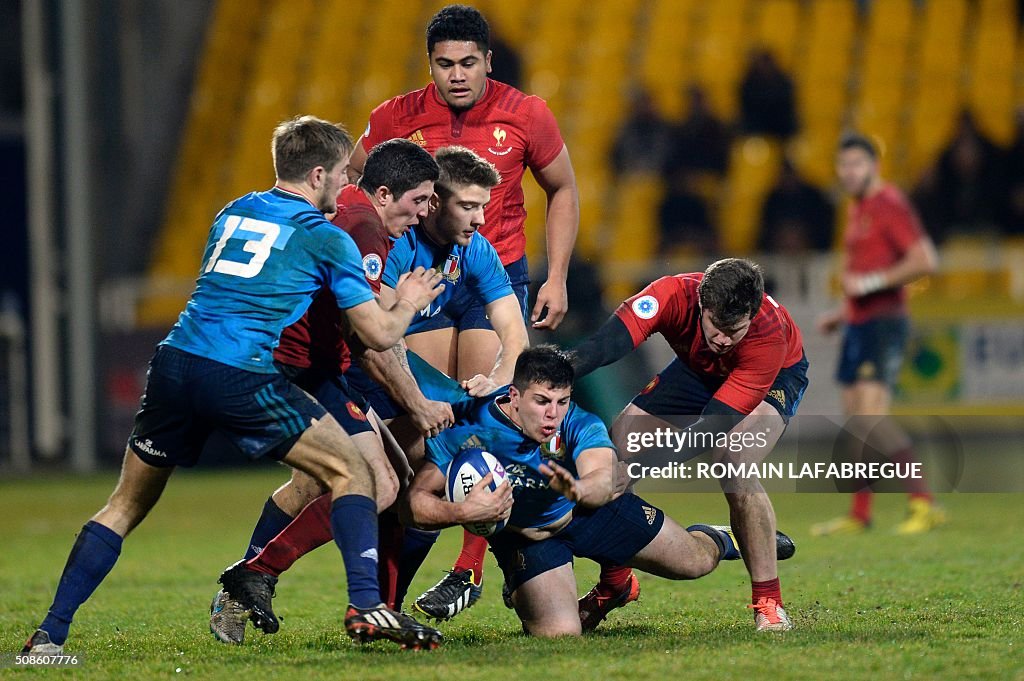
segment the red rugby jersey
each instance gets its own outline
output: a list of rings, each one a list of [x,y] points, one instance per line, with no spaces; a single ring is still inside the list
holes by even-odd
[[[328,371],[344,372],[351,364],[351,353],[345,338],[345,324],[333,293],[329,290],[323,289],[317,294],[303,317],[284,330],[274,356],[281,363],[305,368],[314,367]],[[361,253],[364,273],[374,293],[379,295],[383,270],[391,244],[383,224],[365,193],[355,185],[346,185],[338,197],[338,210],[331,222],[351,235]]]
[[[802,335],[787,311],[766,293],[746,335],[732,350],[721,356],[709,349],[700,327],[700,312],[697,289],[704,273],[690,273],[662,277],[623,303],[615,312],[629,330],[635,348],[655,333],[661,333],[680,359],[697,373],[725,380],[714,394],[715,399],[744,414],[749,414],[766,396],[780,369],[791,366],[803,357]]]
[[[556,120],[543,99],[525,94],[509,85],[488,78],[484,95],[472,108],[461,112],[453,111],[441,98],[434,84],[386,101],[373,110],[361,141],[367,153],[377,143],[396,137],[407,138],[419,144],[432,153],[442,146],[459,145],[468,148],[494,164],[501,174],[502,182],[491,191],[491,201],[485,209],[485,222],[480,231],[496,249],[503,264],[507,265],[524,257],[526,243],[524,228],[526,214],[522,184],[525,169],[542,170],[557,157],[564,145]]]
[[[917,213],[902,192],[892,185],[885,184],[878,192],[859,201],[852,201],[848,210],[848,219],[844,239],[846,271],[855,274],[865,274],[890,267],[900,260],[911,246],[925,234]],[[874,318],[901,316],[907,314],[905,289],[901,286],[858,297],[846,297],[847,322],[862,323]]]

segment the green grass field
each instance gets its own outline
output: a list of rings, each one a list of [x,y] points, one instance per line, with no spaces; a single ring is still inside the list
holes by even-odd
[[[947,495],[943,500],[954,523],[927,536],[899,540],[888,531],[903,515],[903,497],[880,494],[875,530],[860,537],[809,539],[808,524],[841,511],[847,500],[835,495],[780,495],[774,499],[781,526],[798,542],[797,556],[782,565],[783,592],[797,629],[781,635],[755,635],[748,609],[749,585],[743,566],[735,562],[696,582],[672,582],[644,575],[641,601],[614,613],[595,634],[576,640],[539,641],[523,637],[514,615],[502,607],[494,563],[483,601],[456,621],[443,625],[446,645],[432,653],[403,652],[380,643],[359,649],[343,635],[344,584],[340,556],[330,545],[302,560],[280,583],[274,609],[285,620],[277,636],[250,633],[244,647],[219,645],[207,631],[207,610],[220,569],[238,557],[265,496],[285,475],[280,469],[243,472],[187,473],[173,477],[160,505],[127,542],[115,570],[78,614],[65,650],[84,656],[78,670],[0,670],[5,679],[57,673],[73,678],[263,678],[444,679],[772,679],[801,678],[850,679],[1024,679],[1024,498],[1019,495]],[[44,614],[77,529],[102,503],[114,483],[113,474],[84,479],[32,480],[0,483],[0,653],[14,653]],[[680,522],[723,522],[728,515],[724,499],[714,494],[649,496]],[[431,585],[456,554],[460,533],[448,530],[413,585],[413,596]],[[589,589],[597,573],[593,564],[579,563],[579,590]]]

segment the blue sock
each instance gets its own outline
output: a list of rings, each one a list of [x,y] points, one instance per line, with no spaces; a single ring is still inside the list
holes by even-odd
[[[286,513],[274,502],[273,497],[269,497],[266,502],[261,515],[254,529],[243,559],[248,560],[259,554],[265,545],[291,523],[293,518]]]
[[[381,603],[378,575],[378,531],[376,503],[372,498],[360,495],[348,494],[332,501],[330,519],[334,539],[340,550],[345,567],[349,600],[351,604],[359,608],[375,607]]]
[[[66,641],[70,624],[79,606],[87,600],[116,563],[122,547],[122,537],[112,530],[92,520],[84,525],[75,542],[63,571],[53,602],[46,617],[39,628],[48,633],[52,642],[61,645]]]
[[[707,534],[715,543],[719,550],[719,560],[737,560],[741,558],[741,555],[733,537],[730,532],[720,528],[726,526],[714,526],[698,524],[687,527],[688,532],[698,531]]]
[[[406,528],[400,558],[396,594],[395,610],[401,611],[404,599],[413,578],[425,560],[429,552],[439,537],[440,531],[429,531],[412,528]]]

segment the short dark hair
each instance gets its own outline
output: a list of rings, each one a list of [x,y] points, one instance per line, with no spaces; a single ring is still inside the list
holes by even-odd
[[[574,380],[575,372],[569,354],[552,344],[544,344],[528,348],[521,353],[517,359],[512,383],[520,392],[524,392],[532,384],[545,384],[553,388],[571,387]]]
[[[494,165],[476,153],[464,147],[458,146],[449,146],[438,149],[435,153],[435,160],[439,167],[440,173],[435,188],[436,193],[444,199],[451,195],[454,187],[479,186],[490,190],[501,182],[501,176]]]
[[[276,176],[279,180],[292,181],[301,181],[307,173],[317,167],[333,169],[343,156],[351,154],[353,147],[353,141],[344,127],[309,115],[304,115],[282,122],[275,128],[272,139],[271,152]]]
[[[762,303],[764,292],[764,279],[760,266],[750,261],[736,258],[727,258],[712,263],[705,271],[704,276],[698,287],[698,296],[702,308],[709,311],[716,326],[725,329],[731,328],[748,317],[752,319],[757,313]]]
[[[431,54],[436,43],[447,41],[472,41],[485,53],[490,49],[490,33],[488,23],[482,14],[475,8],[464,5],[449,5],[444,7],[433,16],[426,29],[427,51]]]
[[[859,148],[865,152],[873,159],[878,159],[878,151],[874,143],[866,136],[857,132],[847,132],[841,136],[838,147],[839,152],[845,151],[849,149]]]
[[[358,186],[373,194],[379,187],[386,187],[396,199],[426,181],[436,182],[439,176],[439,168],[431,154],[411,140],[400,138],[395,138],[380,143],[373,147],[367,156]]]

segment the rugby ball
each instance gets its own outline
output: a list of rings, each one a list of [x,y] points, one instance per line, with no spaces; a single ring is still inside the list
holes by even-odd
[[[459,451],[452,460],[446,472],[446,499],[454,503],[462,503],[475,485],[489,473],[493,473],[493,479],[489,486],[491,492],[506,479],[506,473],[503,467],[493,455],[479,448],[467,448]],[[475,535],[487,537],[501,531],[505,525],[504,520],[496,523],[476,522],[464,525],[465,529]]]

